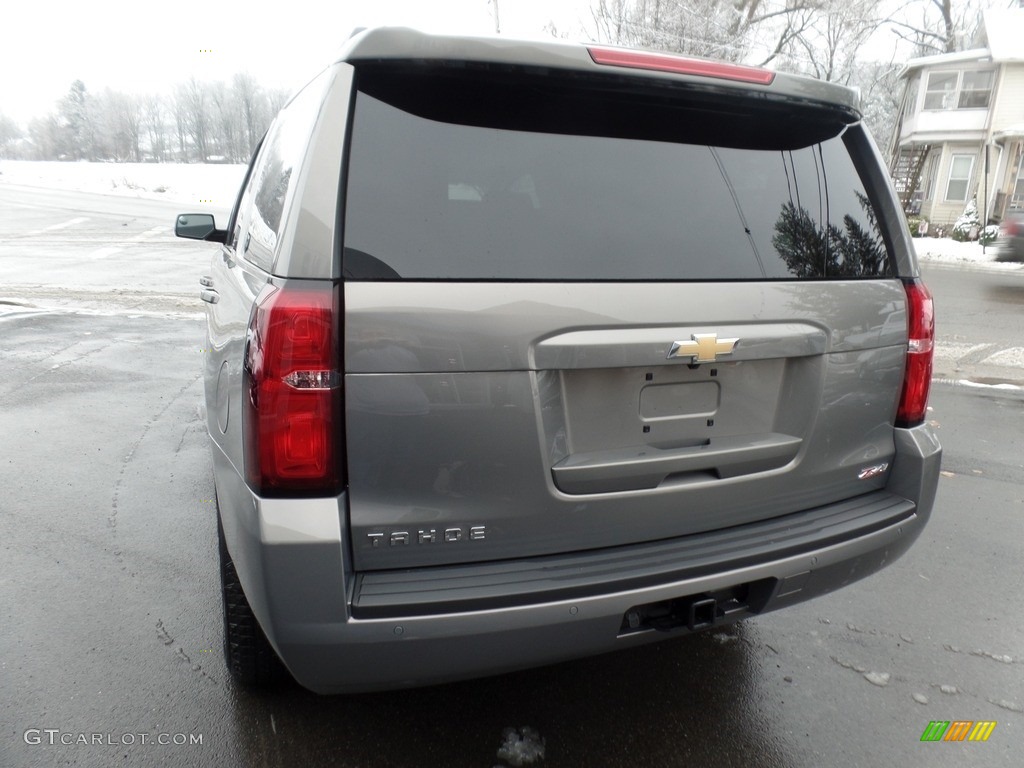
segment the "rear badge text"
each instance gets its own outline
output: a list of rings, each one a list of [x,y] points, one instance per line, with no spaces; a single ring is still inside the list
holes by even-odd
[[[441,543],[457,543],[467,541],[482,541],[486,539],[487,531],[485,525],[467,527],[452,527],[441,530],[435,529],[422,529],[415,531],[372,532],[367,535],[372,547],[391,546],[406,546],[412,544],[427,545]]]

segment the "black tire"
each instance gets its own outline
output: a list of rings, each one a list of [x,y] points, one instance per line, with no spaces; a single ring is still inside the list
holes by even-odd
[[[231,676],[241,685],[257,689],[275,687],[288,678],[286,670],[261,628],[245,596],[234,565],[226,546],[218,509],[217,521],[224,617],[224,648],[226,665]]]

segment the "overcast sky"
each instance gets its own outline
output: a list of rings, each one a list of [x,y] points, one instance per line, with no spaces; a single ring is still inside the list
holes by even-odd
[[[135,93],[164,92],[193,75],[204,80],[228,79],[237,72],[250,72],[263,86],[293,89],[305,83],[344,41],[353,27],[385,24],[415,26],[424,30],[487,34],[494,32],[493,5],[484,0],[176,0],[162,4],[146,0],[4,0],[0,38],[0,112],[23,124],[53,110],[75,79],[81,79],[91,93],[107,88]],[[502,34],[538,37],[550,21],[578,38],[581,19],[589,19],[589,0],[498,0]]]

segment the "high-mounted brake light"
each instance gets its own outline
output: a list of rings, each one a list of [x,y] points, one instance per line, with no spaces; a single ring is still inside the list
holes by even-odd
[[[304,284],[300,287],[266,288],[257,299],[250,321],[245,360],[245,459],[247,480],[254,490],[266,496],[287,492],[336,493],[343,483],[342,418],[339,324],[339,290],[331,285]]]
[[[925,285],[919,279],[905,280],[908,315],[908,346],[905,375],[896,421],[898,427],[911,427],[921,424],[925,418],[931,380],[934,344],[934,316],[932,296]]]
[[[591,57],[597,64],[709,77],[765,85],[771,84],[775,76],[774,72],[759,68],[651,52],[609,48],[587,47]]]

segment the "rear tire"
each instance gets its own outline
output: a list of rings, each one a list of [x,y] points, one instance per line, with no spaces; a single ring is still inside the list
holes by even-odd
[[[218,508],[217,521],[224,617],[224,642],[225,660],[229,672],[238,684],[253,688],[269,688],[277,685],[287,678],[286,670],[261,628],[245,596],[234,565],[226,546]]]

